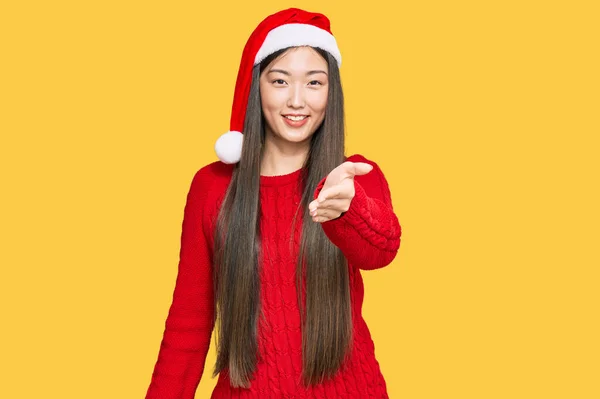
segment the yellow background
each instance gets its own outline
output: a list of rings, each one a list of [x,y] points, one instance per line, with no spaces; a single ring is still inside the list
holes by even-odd
[[[365,273],[365,313],[391,399],[458,398],[600,398],[598,194],[599,76],[599,14],[592,1],[375,1],[350,3],[345,1],[262,2],[122,1],[5,1],[0,8],[0,105],[2,320],[0,398],[143,398],[150,380],[175,282],[184,199],[195,170],[216,159],[213,142],[228,129],[235,80],[243,46],[254,27],[267,15],[292,6],[328,14],[343,55],[342,76],[347,108],[347,154],[361,153],[377,162],[387,176],[403,231],[401,250],[393,263],[384,269]],[[212,345],[196,398],[208,398],[216,381],[208,378],[215,359]]]

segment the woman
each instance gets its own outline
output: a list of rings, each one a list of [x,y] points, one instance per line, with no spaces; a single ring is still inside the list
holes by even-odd
[[[214,145],[219,160],[201,168],[193,178],[185,206],[178,276],[158,358],[146,398],[193,398],[203,372],[212,331],[216,325],[217,358],[212,377],[219,376],[211,398],[387,398],[386,384],[374,354],[374,344],[361,313],[363,294],[361,271],[382,268],[394,260],[400,245],[401,228],[393,209],[388,185],[378,165],[359,154],[344,156],[344,122],[343,97],[339,72],[341,57],[326,16],[292,8],[270,15],[258,25],[245,46],[236,85],[230,128]]]

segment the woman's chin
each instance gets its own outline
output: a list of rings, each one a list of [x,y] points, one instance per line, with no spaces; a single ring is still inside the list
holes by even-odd
[[[307,129],[287,129],[282,132],[281,137],[286,140],[288,141],[295,142],[302,142],[309,138],[310,136],[309,132],[311,132]]]

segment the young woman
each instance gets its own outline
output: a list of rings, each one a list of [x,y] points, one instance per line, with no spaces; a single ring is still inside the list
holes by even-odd
[[[393,209],[388,183],[377,164],[361,155],[344,156],[344,107],[339,71],[341,57],[326,16],[293,8],[268,16],[256,28],[245,46],[237,79],[229,132],[220,137],[215,146],[219,160],[199,169],[192,180],[184,212],[178,274],[161,346],[146,399],[192,399],[204,370],[205,360],[214,327],[217,355],[212,377],[219,376],[211,398],[387,398],[386,384],[377,361],[370,332],[362,316],[363,286],[361,271],[381,268],[391,263],[400,247],[401,227]]]

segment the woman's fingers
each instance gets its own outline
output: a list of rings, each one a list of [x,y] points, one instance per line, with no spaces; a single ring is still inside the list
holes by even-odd
[[[346,212],[349,205],[349,199],[342,199],[332,198],[326,200],[315,207],[309,207],[309,209],[311,216],[315,216],[330,215],[336,212]]]
[[[341,216],[342,212],[337,211],[333,210],[322,210],[316,213],[316,215],[312,216],[312,220],[316,222],[322,222],[335,219]]]
[[[325,189],[326,188],[322,189],[317,198],[317,202],[321,203],[326,200],[332,198],[346,198],[351,199],[354,195],[354,184],[353,179],[346,179],[340,183]]]
[[[346,179],[343,182],[334,186],[321,190],[316,200],[313,200],[309,205],[309,212],[315,222],[316,221],[321,222],[339,217],[340,215],[348,210],[351,201],[355,194],[353,179]]]

